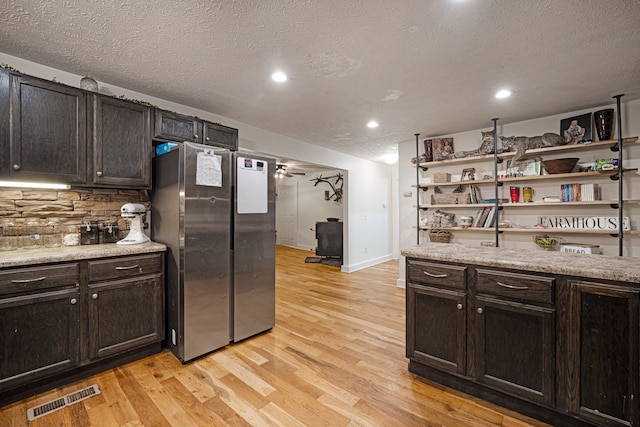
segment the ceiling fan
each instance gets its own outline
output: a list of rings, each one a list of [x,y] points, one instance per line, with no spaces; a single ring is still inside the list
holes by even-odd
[[[276,177],[280,178],[284,176],[288,177],[292,177],[295,175],[299,175],[303,176],[307,174],[303,172],[291,172],[287,171],[287,169],[286,165],[282,164],[277,164],[276,167]]]

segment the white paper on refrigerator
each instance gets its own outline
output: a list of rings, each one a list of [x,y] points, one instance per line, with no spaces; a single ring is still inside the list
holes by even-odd
[[[205,150],[197,154],[196,175],[196,185],[220,187],[222,186],[222,179],[221,156],[214,154],[214,150]]]

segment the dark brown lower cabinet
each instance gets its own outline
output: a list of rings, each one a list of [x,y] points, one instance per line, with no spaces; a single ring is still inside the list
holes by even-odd
[[[596,425],[617,426],[639,426],[640,416],[638,400],[640,391],[639,384],[639,351],[640,347],[639,326],[640,289],[636,287],[627,287],[589,281],[573,280],[568,282],[571,290],[571,318],[573,332],[570,347],[572,355],[570,362],[572,375],[570,379],[573,384],[570,406],[571,411]]]
[[[465,336],[466,324],[466,293],[457,290],[441,289],[414,284],[409,284],[411,291],[407,296],[407,305],[411,307],[410,311],[421,315],[415,317],[415,321],[407,330],[407,356],[423,363],[448,372],[464,374],[465,370],[466,344]]]
[[[77,367],[79,360],[79,290],[75,286],[61,289],[49,289],[31,294],[19,294],[0,297],[0,370],[0,390],[5,389]]]
[[[493,268],[459,263],[407,258],[407,354],[410,371],[429,379],[557,426],[640,426],[638,398],[640,390],[640,284],[578,278],[559,275]]]
[[[88,314],[89,324],[89,356],[92,360],[108,356],[161,340],[163,336],[162,308],[163,302],[163,284],[159,275],[130,280],[111,281],[89,285],[90,298]]]
[[[0,269],[0,406],[4,405],[103,370],[160,351],[164,332],[164,253],[154,253],[74,262],[55,263],[28,267]]]
[[[551,407],[555,404],[555,309],[508,301],[504,301],[492,298],[477,297],[476,312],[476,378],[479,382],[524,399]]]

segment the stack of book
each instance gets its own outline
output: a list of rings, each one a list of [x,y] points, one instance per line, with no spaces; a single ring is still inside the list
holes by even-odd
[[[561,198],[562,202],[567,202],[590,201],[600,200],[600,189],[598,184],[585,184],[574,183],[570,184],[561,184]]]
[[[496,207],[485,207],[478,210],[474,216],[472,222],[471,227],[480,228],[486,228],[493,227],[497,218],[496,211]]]

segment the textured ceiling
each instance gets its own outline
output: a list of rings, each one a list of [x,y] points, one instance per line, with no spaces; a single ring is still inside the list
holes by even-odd
[[[321,146],[376,161],[396,143],[413,140],[413,134],[438,135],[491,126],[491,118],[498,117],[505,123],[613,103],[611,96],[624,92],[628,99],[640,97],[640,2],[636,0],[413,0],[231,0],[217,1],[195,0],[146,1],[128,0],[4,0],[0,9],[0,52],[80,75],[90,75],[96,80],[201,109]],[[289,73],[290,80],[283,85],[272,82],[269,75],[277,68]],[[492,94],[506,86],[515,93],[509,100],[495,100]],[[364,125],[374,117],[381,127],[371,130]]]

